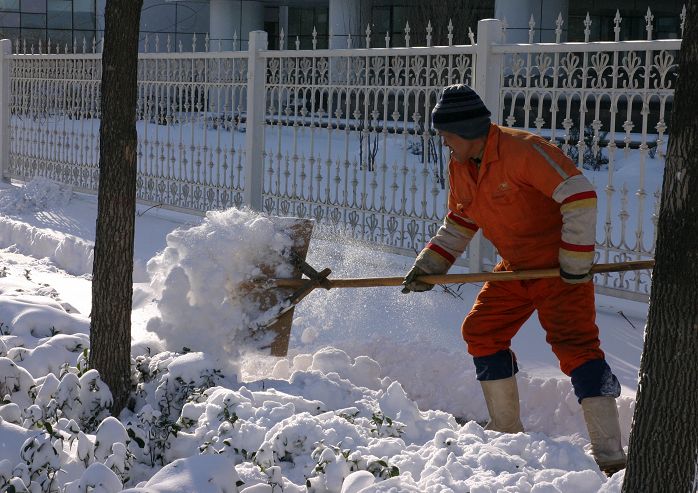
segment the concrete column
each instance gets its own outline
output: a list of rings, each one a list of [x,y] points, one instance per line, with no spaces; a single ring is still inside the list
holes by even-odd
[[[209,33],[211,50],[217,50],[220,39],[221,50],[225,51],[232,50],[233,38],[236,33],[238,38],[237,50],[244,50],[248,49],[249,33],[256,30],[264,30],[264,5],[258,1],[228,0],[210,0],[210,28]]]
[[[366,26],[361,27],[361,0],[329,0],[329,31],[331,35],[330,46],[331,49],[342,48],[347,48],[347,40],[350,33],[352,40],[352,47],[363,47],[363,41],[362,32],[365,30]]]
[[[0,180],[7,182],[11,181],[5,175],[9,169],[10,141],[9,135],[10,127],[10,103],[11,98],[10,75],[10,63],[12,51],[12,41],[8,39],[2,39],[0,42]]]
[[[250,40],[248,50],[248,70],[247,77],[248,81],[245,146],[246,152],[245,183],[243,195],[245,205],[256,211],[262,211],[263,207],[264,150],[265,104],[266,91],[265,84],[265,77],[266,61],[259,56],[259,51],[267,49],[268,38],[266,31],[252,31],[250,35]]]
[[[535,22],[534,42],[555,42],[556,20],[561,13],[564,22],[561,42],[566,40],[569,0],[495,0],[495,18],[507,21],[506,43],[527,43],[529,39],[529,22],[532,14]]]

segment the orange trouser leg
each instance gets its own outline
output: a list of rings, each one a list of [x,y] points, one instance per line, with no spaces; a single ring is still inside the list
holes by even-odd
[[[506,281],[504,282],[488,282],[484,284],[470,312],[466,317],[462,325],[462,335],[467,344],[468,352],[475,357],[489,356],[510,348],[511,340],[523,324],[530,316],[534,310],[534,305],[528,297],[520,281]]]
[[[559,360],[561,370],[568,375],[576,368],[590,360],[604,359],[604,352],[600,349],[599,330],[595,323],[595,310],[594,287],[591,282],[579,284],[568,284],[558,278],[529,281],[528,291],[538,312],[539,321],[546,332],[546,339]]]

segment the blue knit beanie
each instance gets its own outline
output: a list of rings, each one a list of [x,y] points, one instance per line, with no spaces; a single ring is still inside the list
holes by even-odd
[[[491,114],[475,91],[465,84],[455,84],[444,88],[441,94],[440,99],[432,110],[432,125],[434,129],[453,133],[465,139],[473,139],[481,137],[488,133]]]

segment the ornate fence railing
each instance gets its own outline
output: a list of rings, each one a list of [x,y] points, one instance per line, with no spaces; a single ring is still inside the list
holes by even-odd
[[[438,46],[411,47],[408,27],[403,48],[369,46],[371,34],[368,30],[364,48],[320,50],[266,49],[266,32],[251,32],[248,51],[206,51],[142,53],[139,58],[137,116],[138,142],[137,198],[152,204],[198,212],[244,205],[273,214],[315,218],[320,232],[344,234],[413,255],[435,232],[444,216],[447,192],[447,153],[430,128],[430,113],[443,86],[461,81],[474,87],[501,124],[525,128],[549,138],[567,152],[597,186],[600,208],[597,248],[599,262],[652,257],[666,141],[676,75],[675,59],[681,40],[651,40],[652,25],[648,16],[648,41],[505,44],[502,22],[494,20],[481,21],[470,45]],[[80,53],[54,47],[31,49],[2,40],[0,63],[0,165],[3,177],[26,181],[41,175],[84,191],[95,192],[98,184],[101,54],[84,48]],[[646,299],[650,288],[648,272],[597,276],[599,291],[635,299]],[[492,265],[498,260],[494,249],[477,235],[463,259],[475,271]]]

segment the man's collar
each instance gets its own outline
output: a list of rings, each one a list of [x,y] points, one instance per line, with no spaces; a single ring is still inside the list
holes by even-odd
[[[483,154],[480,160],[482,164],[483,163],[487,163],[499,160],[498,148],[500,133],[500,129],[496,124],[492,123],[488,132],[487,138]]]

